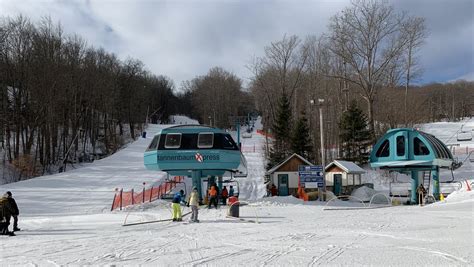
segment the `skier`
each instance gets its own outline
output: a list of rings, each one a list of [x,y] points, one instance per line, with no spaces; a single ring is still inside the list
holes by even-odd
[[[183,194],[184,196],[184,192],[185,191],[181,190],[175,194],[172,201],[173,221],[182,221],[182,216],[180,204],[182,200]]]
[[[229,197],[235,196],[234,195],[234,190],[232,185],[230,185],[229,192]]]
[[[226,201],[228,197],[228,192],[226,186],[224,186],[221,193],[222,200],[222,204],[225,205],[226,205]]]
[[[13,232],[15,231],[19,231],[22,229],[18,228],[18,220],[19,210],[17,204],[15,200],[12,196],[12,192],[8,191],[6,192],[8,196],[7,199],[9,202],[12,208],[12,214],[11,214],[13,218]]]
[[[187,205],[188,207],[191,206],[192,212],[190,222],[199,222],[198,217],[198,211],[199,199],[199,195],[197,189],[198,188],[194,186],[191,193],[190,193]]]
[[[214,204],[214,205],[217,210],[217,190],[215,185],[212,185],[209,191],[209,201],[208,208],[210,209],[212,204]]]
[[[10,204],[10,203],[7,198],[8,198],[8,194],[6,192],[1,199],[0,197],[0,234],[3,235],[15,236],[14,232],[10,232],[8,231],[8,227],[10,223],[10,218],[14,211]]]

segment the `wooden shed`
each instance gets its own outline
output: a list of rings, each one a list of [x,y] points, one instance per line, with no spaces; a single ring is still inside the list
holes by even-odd
[[[340,160],[335,160],[329,164],[325,168],[325,173],[326,185],[327,189],[331,191],[336,195],[343,195],[350,194],[354,188],[360,186],[362,182],[361,179],[362,174],[366,173],[366,171],[354,163],[352,162]]]
[[[270,187],[273,183],[278,189],[279,196],[296,195],[298,187],[299,182],[299,178],[298,171],[300,165],[314,165],[301,156],[295,153],[287,158],[282,162],[275,166],[266,173],[269,177],[270,181]]]

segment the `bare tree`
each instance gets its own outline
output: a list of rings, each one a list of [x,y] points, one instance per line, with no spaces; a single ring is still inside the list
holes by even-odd
[[[381,1],[354,1],[351,7],[345,9],[339,14],[332,17],[330,25],[330,33],[329,38],[332,43],[330,48],[334,55],[343,59],[350,67],[351,74],[346,76],[334,75],[334,77],[346,80],[361,89],[361,96],[366,100],[368,112],[369,126],[375,140],[374,102],[377,92],[386,82],[387,72],[389,69],[390,63],[396,59],[406,46],[406,39],[402,37],[401,30],[404,19],[403,15],[396,14],[393,8],[382,2]]]
[[[420,74],[420,71],[417,60],[415,56],[416,51],[420,48],[424,41],[427,33],[424,18],[416,17],[411,17],[402,23],[402,33],[407,41],[406,47],[405,62],[404,66],[405,74],[405,84],[404,107],[404,123],[407,127],[408,123],[408,92],[411,80],[415,77]]]

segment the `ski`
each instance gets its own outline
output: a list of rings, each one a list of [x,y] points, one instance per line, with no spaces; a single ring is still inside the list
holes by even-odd
[[[171,221],[174,219],[170,218],[172,219],[166,219],[156,220],[140,222],[130,223],[122,224],[122,226],[129,226],[138,225],[147,224],[163,222]],[[182,215],[182,219],[183,218],[188,215],[192,213],[193,212],[187,212]]]
[[[237,217],[235,217],[227,215],[226,218],[228,218],[238,220],[244,222],[254,223],[258,223],[257,221],[253,220],[245,219]]]

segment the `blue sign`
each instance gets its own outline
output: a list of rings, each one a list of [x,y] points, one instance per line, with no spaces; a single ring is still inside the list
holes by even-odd
[[[324,175],[323,166],[314,166],[300,165],[299,168],[300,185],[305,188],[307,184],[312,186],[313,188],[317,183],[317,187],[323,187],[324,181]]]

